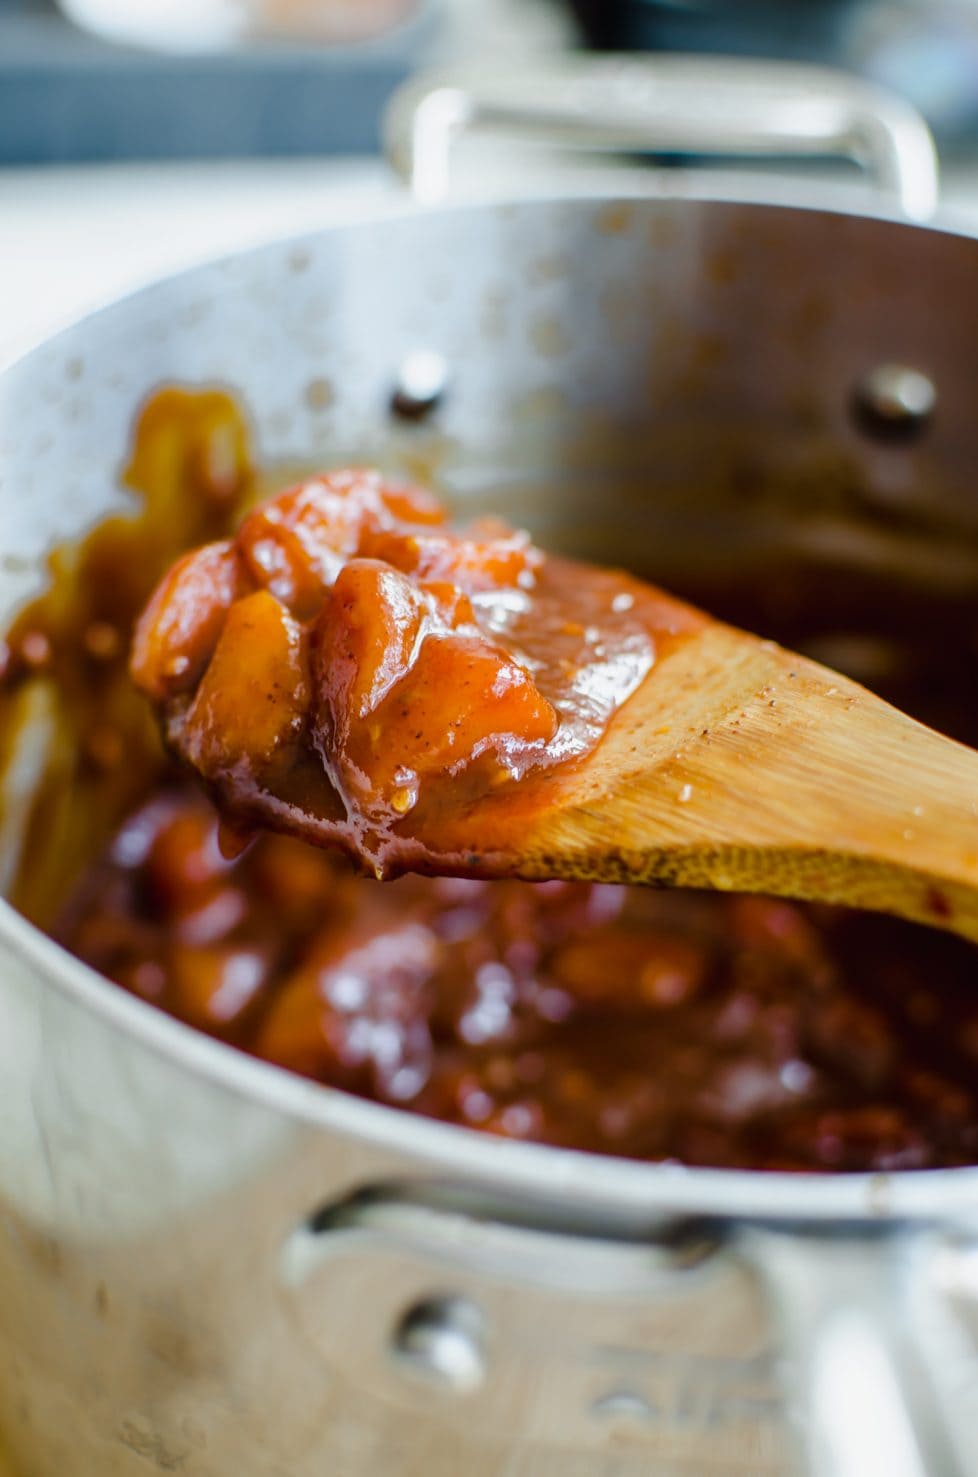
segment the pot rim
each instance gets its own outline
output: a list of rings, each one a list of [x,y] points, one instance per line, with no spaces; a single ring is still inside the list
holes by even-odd
[[[364,201],[355,219],[342,219],[316,228],[271,235],[238,250],[218,251],[161,276],[153,276],[66,315],[0,354],[0,383],[10,373],[21,370],[33,355],[56,348],[58,340],[105,316],[204,272],[227,270],[234,263],[278,250],[300,250],[324,238],[410,220],[454,217],[462,214],[573,206],[612,207],[662,203],[753,207],[763,212],[801,212],[853,220],[868,220],[912,231],[978,240],[978,222],[963,211],[942,204],[928,221],[908,219],[894,202],[862,180],[808,180],[751,170],[677,166],[614,171],[555,181],[552,186],[534,178],[532,194],[491,189],[476,198],[453,197],[429,206],[404,193]]]
[[[0,898],[0,941],[26,966],[65,995],[147,1049],[300,1124],[359,1139],[405,1156],[416,1173],[419,1160],[459,1181],[618,1217],[701,1216],[725,1220],[791,1223],[937,1221],[978,1222],[978,1167],[870,1173],[802,1173],[715,1169],[639,1161],[508,1140],[360,1098],[250,1056],[162,1013],[80,962]],[[616,179],[614,191],[556,191],[526,197],[454,202],[424,211],[404,200],[361,219],[271,240],[201,262],[148,283],[77,317],[0,365],[0,380],[84,325],[203,271],[269,251],[296,249],[335,234],[387,221],[499,209],[592,205],[596,209],[621,203],[641,207],[643,201],[754,206],[767,211],[799,210],[890,223],[907,229],[974,239],[975,230],[946,216],[929,225],[907,222],[891,209],[824,192],[748,179],[674,171],[663,187],[631,192]]]

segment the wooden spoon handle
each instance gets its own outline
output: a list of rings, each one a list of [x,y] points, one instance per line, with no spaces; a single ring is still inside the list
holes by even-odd
[[[927,922],[978,940],[978,754],[912,720],[856,684],[806,659],[716,623],[669,654],[621,713],[599,750],[601,762],[522,841],[524,875],[567,875],[771,894],[858,906]]]

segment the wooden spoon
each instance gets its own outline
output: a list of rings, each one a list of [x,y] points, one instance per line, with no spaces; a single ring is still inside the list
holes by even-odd
[[[668,651],[617,716],[599,748],[575,770],[558,777],[542,810],[539,796],[518,825],[496,828],[495,871],[509,852],[509,868],[528,878],[577,878],[764,893],[871,909],[925,922],[978,941],[978,753],[934,732],[837,673],[768,642],[710,620],[704,628]]]
[[[425,834],[399,832],[391,850],[378,859],[377,874],[391,876],[405,870],[487,877],[608,881],[770,894],[881,911],[933,925],[978,941],[978,753],[923,726],[852,681],[808,659],[708,618],[663,652],[644,682],[619,710],[598,747],[582,761],[554,768],[441,814]],[[347,844],[349,831],[334,791],[334,809],[309,817],[300,803],[264,796],[245,819],[304,835],[319,844]]]
[[[186,750],[181,706],[169,730],[171,743],[203,769],[227,814],[237,823],[265,825],[346,849],[379,877],[410,870],[471,876],[582,879],[774,894],[887,912],[942,927],[978,941],[978,754],[914,721],[853,682],[803,657],[686,608],[677,639],[665,642],[651,671],[614,716],[600,744],[584,758],[531,772],[524,780],[478,793],[449,787],[440,803],[376,824],[343,802],[314,749],[278,767],[273,757],[260,785],[250,779],[249,748],[274,756],[282,704],[292,722],[290,671],[276,642],[251,643],[247,679],[239,682],[240,648],[220,646],[207,671],[208,695],[202,710],[204,745]],[[229,699],[214,706],[222,687],[222,660],[235,680]],[[217,769],[207,767],[213,731],[219,735]]]

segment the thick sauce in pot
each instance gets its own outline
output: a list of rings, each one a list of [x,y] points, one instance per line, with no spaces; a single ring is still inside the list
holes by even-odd
[[[145,710],[124,673],[132,623],[154,582],[183,548],[226,538],[255,497],[245,426],[226,396],[169,391],[150,402],[141,419],[128,478],[144,503],[52,560],[52,589],[23,612],[8,636],[0,685],[0,738],[9,755],[17,750],[23,712],[39,706],[55,727],[50,776],[32,812],[13,896],[28,915],[45,921],[93,837],[107,836],[103,853],[76,885],[51,930],[74,952],[133,993],[200,1029],[325,1083],[417,1112],[516,1138],[689,1164],[827,1171],[978,1165],[978,952],[971,944],[894,920],[762,899],[570,885],[407,878],[384,884],[357,877],[340,857],[267,833],[234,860],[221,855],[217,819],[207,800],[164,767]],[[861,578],[832,597],[840,641],[884,607],[893,638],[879,644],[895,663],[878,685],[903,707],[973,743],[978,702],[970,610],[902,598]],[[798,577],[775,570],[736,593],[697,588],[694,597],[748,628],[770,629],[800,649],[827,628]]]
[[[355,876],[343,859],[281,836],[263,835],[235,861],[221,855],[215,813],[193,790],[162,790],[124,824],[104,859],[87,877],[58,929],[66,946],[123,986],[197,1027],[320,1081],[381,1101],[508,1137],[689,1164],[800,1170],[900,1169],[978,1162],[978,962],[973,945],[898,921],[753,897],[664,893],[616,887],[407,877],[382,883]]]

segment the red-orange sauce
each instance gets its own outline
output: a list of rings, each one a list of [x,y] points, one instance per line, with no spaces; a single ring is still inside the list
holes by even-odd
[[[264,822],[314,841],[338,843],[380,876],[446,852],[446,821],[457,838],[473,805],[491,795],[501,801],[530,776],[577,761],[596,746],[612,717],[646,676],[662,649],[701,625],[703,616],[626,574],[543,555],[523,534],[492,518],[456,532],[430,494],[364,470],[317,477],[281,493],[247,517],[235,537],[186,554],[160,584],[137,629],[131,667],[136,682],[163,711],[169,745],[215,789],[223,809],[240,820]]]
[[[975,949],[960,940],[889,919],[758,898],[650,892],[641,888],[407,877],[382,883],[355,876],[341,856],[267,833],[233,862],[221,857],[216,816],[202,795],[166,789],[128,819],[62,919],[58,934],[70,949],[126,988],[199,1029],[324,1083],[420,1113],[507,1137],[649,1159],[719,1166],[820,1171],[915,1168],[978,1163],[978,999]]]

